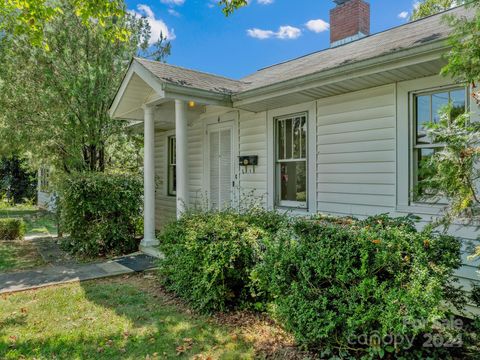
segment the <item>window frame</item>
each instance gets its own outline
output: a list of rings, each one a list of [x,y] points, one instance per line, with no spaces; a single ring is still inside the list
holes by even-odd
[[[451,78],[444,77],[437,75],[398,82],[395,86],[396,110],[396,140],[395,144],[396,158],[396,174],[394,179],[396,188],[396,213],[402,214],[414,213],[427,216],[437,216],[441,214],[445,205],[428,203],[416,203],[412,201],[411,172],[412,156],[411,147],[413,143],[412,127],[413,119],[413,111],[412,102],[414,93],[418,93],[451,88],[458,86]],[[472,112],[472,121],[480,121],[480,108],[470,101],[468,110]]]
[[[50,180],[49,182],[50,174],[50,169],[46,167],[42,166],[40,169],[39,189],[39,191],[45,193],[49,193],[50,191]]]
[[[167,195],[172,197],[176,197],[176,183],[173,188],[173,183],[174,179],[176,180],[176,135],[170,135],[166,137],[167,149]],[[173,167],[173,173],[171,170]],[[172,189],[175,188],[175,190]]]
[[[435,87],[424,90],[410,92],[409,97],[409,107],[410,121],[409,136],[410,140],[409,147],[409,187],[411,195],[409,200],[410,204],[423,206],[432,204],[443,205],[447,203],[445,199],[440,199],[429,201],[426,199],[415,199],[413,193],[415,188],[418,184],[419,172],[419,152],[423,149],[430,149],[434,151],[438,149],[442,149],[445,145],[440,143],[418,143],[418,137],[417,98],[420,96],[430,96],[430,119],[433,119],[433,106],[432,95],[440,93],[449,93],[449,103],[451,100],[451,92],[463,89],[465,97],[465,109],[470,110],[469,93],[469,88],[458,84],[451,84],[453,85]]]
[[[273,118],[274,124],[273,123],[274,131],[274,163],[275,189],[274,187],[275,195],[275,206],[285,208],[308,209],[309,191],[309,186],[308,182],[309,174],[308,157],[309,159],[308,148],[309,143],[308,136],[308,128],[309,120],[307,111],[303,111],[286,115],[278,116]],[[304,201],[281,200],[281,172],[280,168],[281,164],[293,163],[292,162],[296,163],[305,162],[305,189],[306,197]],[[290,120],[292,121],[292,144],[291,153],[292,157],[290,158],[285,157],[280,159],[279,149],[280,151],[279,142],[279,122]],[[300,144],[300,157],[296,158],[294,157],[293,136],[294,136],[293,131],[294,122],[296,118],[304,118],[305,118],[306,133],[305,134],[305,157],[302,157],[302,141]],[[286,138],[285,136],[284,141],[285,146],[284,153],[286,153]]]

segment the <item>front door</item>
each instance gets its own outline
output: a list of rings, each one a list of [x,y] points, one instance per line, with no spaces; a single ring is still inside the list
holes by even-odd
[[[221,124],[209,125],[207,130],[208,144],[208,160],[209,168],[208,172],[209,190],[209,204],[212,209],[224,209],[232,206],[234,198],[234,188],[235,184],[234,179],[235,170],[234,165],[235,164],[233,147],[234,141],[233,137],[234,133],[234,124],[232,120]]]

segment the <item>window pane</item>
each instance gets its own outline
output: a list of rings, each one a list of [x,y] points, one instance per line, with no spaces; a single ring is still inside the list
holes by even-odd
[[[443,93],[437,93],[432,95],[432,114],[433,120],[434,122],[438,122],[440,117],[439,113],[442,108],[449,104],[449,95],[448,91]]]
[[[293,162],[281,163],[279,164],[280,170],[280,179],[281,187],[280,200],[285,201],[291,201],[306,202],[306,161],[301,161],[299,162]]]
[[[431,104],[430,99],[432,98],[428,95],[429,96],[418,96],[417,98],[417,102],[416,106],[417,108],[417,112],[416,116],[418,128],[417,128],[419,133],[423,128],[423,124],[431,121],[431,113],[430,115],[431,108]]]
[[[278,135],[278,158],[280,159],[284,159],[285,157],[285,122],[283,121],[278,121],[277,123],[278,129],[277,127]]]
[[[307,143],[306,136],[307,130],[306,117],[302,117],[301,120],[301,141],[302,147],[301,156],[302,158],[306,158],[306,153]]]
[[[293,158],[297,159],[302,157],[301,156],[301,119],[298,117],[293,120],[293,150],[294,148]]]
[[[286,141],[285,155],[284,159],[291,159],[292,157],[292,136],[293,132],[292,127],[292,119],[286,119],[288,120],[284,120],[286,129],[285,131]]]
[[[428,186],[425,184],[421,184],[420,182],[424,180],[428,180],[430,178],[434,175],[428,168],[426,165],[430,160],[433,155],[437,150],[432,148],[423,148],[417,150],[417,159],[418,163],[417,178],[417,182],[419,182],[418,191],[420,195],[429,195]],[[441,148],[438,149],[441,150]]]
[[[466,93],[465,89],[461,89],[453,91],[450,94],[450,100],[452,104],[453,107],[452,112],[452,117],[455,118],[459,115],[464,113],[466,109]]]
[[[176,194],[176,166],[174,165],[170,166],[169,167],[169,194],[171,195]]]

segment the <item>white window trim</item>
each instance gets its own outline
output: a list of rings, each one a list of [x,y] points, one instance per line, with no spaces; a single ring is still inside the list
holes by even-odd
[[[166,137],[166,141],[167,151],[166,153],[167,157],[167,168],[166,172],[167,192],[167,196],[174,197],[176,197],[176,191],[170,191],[171,182],[170,177],[170,168],[172,165],[170,161],[171,156],[171,152],[172,146],[171,148],[170,143],[171,139],[175,139],[176,142],[176,135],[174,134]],[[176,148],[174,148],[175,150],[176,152]],[[175,153],[175,157],[176,159],[176,155]],[[176,168],[176,163],[175,166]]]
[[[433,76],[420,79],[411,80],[397,83],[396,91],[397,105],[396,139],[397,173],[396,177],[397,201],[396,211],[403,212],[422,214],[435,216],[441,213],[445,205],[438,204],[416,203],[410,201],[413,181],[413,146],[415,133],[413,130],[414,123],[413,102],[413,96],[418,93],[452,88],[456,85],[454,81],[448,78],[437,76]],[[476,110],[472,105],[473,101],[470,101],[470,111]]]
[[[163,133],[164,154],[163,159],[163,174],[164,174],[162,190],[163,195],[171,199],[175,199],[177,195],[169,195],[169,178],[168,180],[169,174],[169,150],[169,138],[176,135],[174,130],[169,130],[164,132]]]
[[[315,101],[307,103],[281,108],[267,111],[267,206],[270,210],[276,208],[289,210],[294,213],[303,214],[311,214],[316,213],[317,205],[316,186],[317,171],[316,136],[317,112]],[[275,119],[281,117],[298,113],[306,113],[307,117],[307,208],[297,207],[280,207],[275,204],[276,188],[276,179],[275,170],[276,166],[275,137]]]

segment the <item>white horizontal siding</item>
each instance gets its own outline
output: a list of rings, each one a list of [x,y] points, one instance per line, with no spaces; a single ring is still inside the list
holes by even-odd
[[[157,132],[155,134],[155,165],[156,187],[156,200],[155,204],[156,208],[155,215],[156,228],[159,230],[163,228],[166,224],[175,219],[176,215],[176,201],[175,197],[166,195],[167,177],[166,173],[167,153],[167,137],[164,132]]]
[[[341,215],[371,215],[392,211],[395,207],[395,174],[396,170],[395,157],[395,99],[394,86],[383,86],[378,88],[322,99],[317,102],[317,207],[318,211]]]
[[[254,172],[252,167],[248,167],[247,171],[241,166],[239,175],[240,181],[239,185],[240,187],[241,200],[244,205],[250,201],[254,203],[259,202],[263,205],[265,204],[267,191],[267,137],[266,116],[266,112],[257,113],[241,112],[239,118],[239,142],[239,152],[240,156],[255,155],[259,157],[259,165],[255,167]]]

